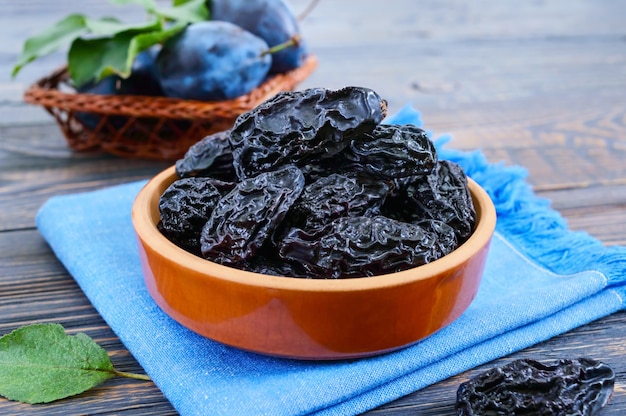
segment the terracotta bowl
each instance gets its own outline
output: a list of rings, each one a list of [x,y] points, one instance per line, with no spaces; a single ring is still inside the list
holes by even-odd
[[[470,179],[469,186],[478,214],[476,230],[466,242],[450,254],[426,265],[391,274],[360,278],[324,280],[270,276],[240,270],[210,262],[185,251],[167,240],[157,229],[156,225],[159,220],[158,203],[160,195],[177,178],[173,166],[157,175],[140,191],[133,205],[132,218],[138,240],[141,262],[148,291],[164,312],[186,327],[210,339],[239,348],[269,355],[301,359],[329,360],[370,356],[398,349],[414,343],[451,323],[465,311],[477,293],[496,221],[495,209],[487,193]]]

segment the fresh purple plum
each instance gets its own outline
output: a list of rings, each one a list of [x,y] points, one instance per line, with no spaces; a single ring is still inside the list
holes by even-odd
[[[232,23],[219,21],[206,21],[189,25],[180,33],[166,41],[157,57],[155,66],[164,94],[170,97],[207,101],[232,99],[248,93],[258,86],[266,77],[270,69],[272,56],[262,53],[268,49],[267,43],[262,39]]]
[[[308,54],[308,47],[302,38],[298,21],[289,4],[282,0],[208,0],[212,20],[227,21],[235,24],[263,39],[272,47],[286,42],[296,35],[300,36],[299,44],[292,46],[273,54],[272,61],[271,73],[281,73],[301,66]]]

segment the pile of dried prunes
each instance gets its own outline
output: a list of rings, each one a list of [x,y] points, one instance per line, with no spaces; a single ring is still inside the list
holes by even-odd
[[[162,194],[159,205],[161,219],[157,228],[171,241],[183,249],[216,263],[264,274],[305,278],[354,278],[392,273],[429,263],[453,251],[472,234],[476,221],[476,213],[463,169],[453,162],[438,159],[436,149],[425,131],[415,126],[383,124],[388,104],[371,88],[347,87],[338,90],[319,88],[280,93],[237,118],[232,129],[206,137],[190,148],[184,157],[176,162],[177,179]]]

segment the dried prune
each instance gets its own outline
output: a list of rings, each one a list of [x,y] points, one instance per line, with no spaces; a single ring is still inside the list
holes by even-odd
[[[236,177],[233,165],[233,158],[229,140],[230,129],[207,136],[190,147],[183,158],[176,161],[175,168],[177,175],[181,178],[197,176],[208,176],[228,181],[236,181]]]
[[[589,358],[578,359],[561,359],[543,363],[528,359],[520,359],[503,366],[486,371],[466,382],[461,384],[457,392],[456,408],[458,416],[490,415],[517,415],[592,416],[607,403],[613,391],[615,374],[608,365]]]
[[[431,171],[437,162],[437,155],[435,147],[424,130],[412,125],[384,125],[380,124],[370,133],[366,133],[352,141],[350,145],[342,153],[345,157],[356,170],[369,172],[385,178],[400,178],[412,176],[425,175]]]
[[[200,239],[202,256],[208,259],[222,264],[233,265],[241,264],[244,260],[252,256],[264,243],[284,217],[304,188],[304,176],[298,168],[292,165],[288,165],[278,170],[262,173],[255,177],[244,180],[238,183],[233,190],[218,201],[202,230]]]
[[[247,271],[274,276],[287,277],[295,277],[306,278],[306,272],[295,263],[290,263],[274,256],[266,256],[262,254],[258,254],[241,263],[240,268]]]
[[[475,208],[467,184],[467,178],[462,168],[456,163],[446,160],[440,160],[429,175],[413,178],[399,195],[389,199],[384,211],[393,217],[403,221],[412,222],[418,222],[426,220],[440,220],[446,223],[456,230],[459,243],[465,241],[472,233],[476,218]]]
[[[367,175],[353,175],[349,176],[337,174],[331,174],[305,186],[300,197],[290,212],[288,221],[290,226],[306,229],[314,229],[321,228],[337,218],[345,216],[373,216],[379,214],[380,208],[388,195],[393,188],[393,184]]]
[[[455,241],[454,230],[442,222],[439,227],[430,227],[426,228],[416,224],[403,223],[383,216],[365,217],[350,216],[338,218],[323,228],[309,232],[293,227],[278,244],[280,256],[289,261],[300,263],[312,277],[331,278],[362,277],[395,272],[428,263],[448,253],[456,245],[452,244],[440,244],[439,241]]]
[[[358,87],[346,87],[337,91],[320,88],[314,88],[293,92],[282,92],[250,111],[239,116],[236,120],[230,136],[235,168],[240,179],[254,176],[260,172],[269,171],[285,164],[293,164],[301,166],[310,160],[320,157],[328,157],[344,149],[353,138],[372,131],[382,120],[386,114],[386,102],[376,93],[370,89]]]
[[[157,228],[170,240],[181,247],[196,254],[200,253],[200,244],[199,240],[200,232],[225,189],[229,187],[226,183],[209,178],[198,178],[180,179],[172,183],[161,196],[159,203],[160,220]]]

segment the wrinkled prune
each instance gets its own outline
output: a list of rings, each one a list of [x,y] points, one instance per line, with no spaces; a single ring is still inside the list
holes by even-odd
[[[342,153],[349,162],[353,165],[355,170],[369,172],[385,178],[400,178],[412,176],[425,175],[431,171],[437,162],[437,155],[434,145],[424,130],[412,125],[378,125],[373,132],[364,134],[352,141],[349,147]]]
[[[456,408],[458,416],[490,415],[517,415],[592,416],[607,403],[613,391],[615,374],[608,365],[589,358],[564,359],[543,363],[528,359],[520,359],[504,366],[489,370],[460,385],[457,393]]]
[[[389,201],[386,210],[392,217],[409,222],[417,222],[425,220],[440,220],[446,223],[456,230],[459,243],[465,241],[472,233],[476,218],[476,214],[467,183],[467,178],[461,167],[457,164],[443,159],[437,163],[435,167],[429,175],[414,178],[399,195]]]
[[[182,159],[177,160],[175,166],[177,175],[182,178],[197,176],[208,176],[227,181],[236,181],[236,177],[233,166],[233,159],[229,141],[230,129],[207,136],[198,142],[191,146]]]
[[[236,120],[230,136],[235,168],[240,180],[288,164],[303,166],[309,160],[321,157],[328,157],[342,150],[349,144],[351,139],[372,131],[386,114],[386,102],[376,93],[370,89],[358,87],[347,87],[336,91],[320,88],[314,88],[293,92],[282,92],[250,111],[239,116]]]
[[[238,183],[233,190],[218,201],[201,233],[201,249],[203,257],[221,264],[234,265],[240,264],[255,253],[265,242],[284,217],[304,188],[304,176],[298,168],[292,165],[288,165],[278,170],[264,173]]]
[[[161,219],[158,225],[159,230],[174,243],[195,254],[200,254],[200,232],[221,196],[224,189],[228,187],[225,183],[208,178],[184,178],[173,182],[163,193],[159,202],[159,210]]]
[[[296,264],[287,262],[277,257],[272,256],[266,257],[266,256],[257,254],[243,262],[240,266],[242,270],[268,275],[284,277],[292,277],[307,278],[306,273]]]
[[[349,176],[337,174],[332,174],[326,177],[321,178],[305,187],[300,197],[290,212],[289,225],[296,227],[310,230],[320,228],[326,225],[336,218],[347,216],[373,216],[378,214],[381,206],[393,187],[392,183],[365,175],[357,175]]]
[[[323,228],[309,232],[294,227],[278,243],[280,256],[289,261],[301,263],[312,277],[335,278],[370,276],[395,272],[428,263],[446,254],[453,249],[455,245],[439,244],[438,241],[455,239],[454,230],[442,222],[438,228],[432,227],[426,228],[416,224],[404,223],[382,216],[372,217],[340,217]]]

